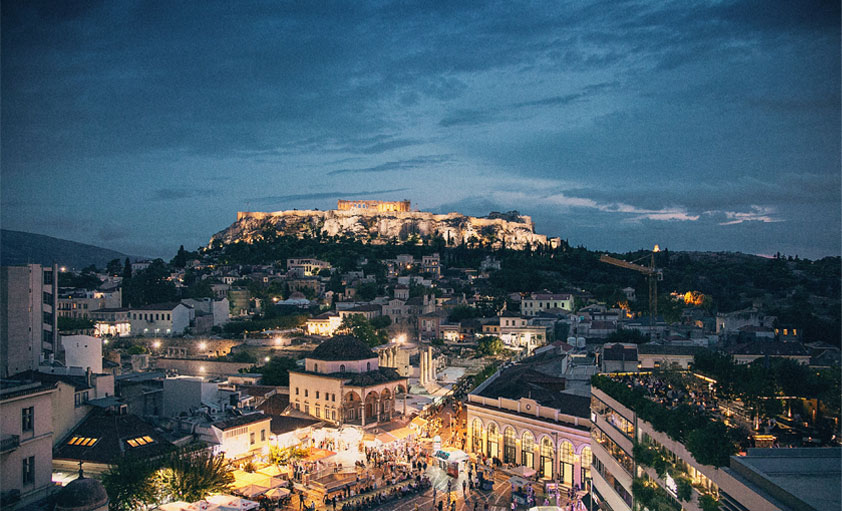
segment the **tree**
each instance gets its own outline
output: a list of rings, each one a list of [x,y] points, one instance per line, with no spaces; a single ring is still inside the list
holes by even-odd
[[[465,305],[458,305],[452,309],[448,317],[448,322],[459,322],[466,319],[476,318],[482,316],[479,310],[473,307]]]
[[[504,345],[502,341],[499,337],[490,336],[486,336],[478,339],[478,345],[477,352],[482,355],[487,356],[493,356],[498,354],[504,350]]]
[[[343,330],[360,341],[366,344],[370,347],[375,347],[385,343],[387,339],[385,332],[381,330],[379,331],[374,328],[369,320],[365,318],[362,314],[350,314],[345,317],[340,325],[340,329]]]
[[[173,500],[192,502],[204,499],[208,494],[225,492],[233,481],[232,468],[222,454],[216,456],[207,451],[198,451],[190,452],[181,450],[175,452],[168,458],[160,475],[160,485],[163,492]]]
[[[391,317],[387,315],[382,315],[374,318],[370,321],[372,326],[377,330],[382,330],[388,328],[392,323]]]
[[[186,265],[187,259],[187,251],[185,251],[184,247],[185,246],[181,245],[175,257],[171,261],[171,265],[176,268],[182,268]]]
[[[296,360],[289,357],[274,357],[263,366],[253,368],[249,371],[262,373],[262,383],[265,385],[280,386],[289,386],[289,371],[297,368]]]
[[[109,510],[114,511],[129,511],[141,508],[147,505],[156,503],[161,499],[154,475],[158,467],[156,463],[146,458],[129,455],[120,458],[117,464],[113,465],[102,475],[102,482],[109,497]]]
[[[125,260],[122,277],[125,279],[131,279],[132,277],[132,267],[129,258],[126,258]]]
[[[641,344],[649,342],[649,336],[642,333],[638,330],[632,329],[625,329],[621,328],[616,331],[611,333],[606,339],[606,343],[614,343],[618,342],[623,343],[628,343]]]
[[[107,263],[106,268],[106,273],[112,276],[120,275],[123,267],[119,259],[113,259]]]

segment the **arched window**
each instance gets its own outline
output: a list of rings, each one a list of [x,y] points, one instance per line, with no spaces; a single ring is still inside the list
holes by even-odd
[[[340,372],[345,372],[345,366],[346,365],[342,364],[340,366]]]
[[[473,452],[477,453],[481,453],[482,449],[482,424],[479,419],[475,418],[472,423],[472,442]]]
[[[548,437],[544,437],[541,442],[540,461],[540,469],[541,477],[549,479],[553,479],[553,457],[554,449],[552,441]]]
[[[496,458],[499,454],[499,442],[497,426],[492,423],[488,425],[487,432],[487,449],[486,453],[488,457],[492,458]]]
[[[515,432],[513,428],[507,427],[504,433],[504,463],[516,463],[516,449]]]
[[[318,372],[318,365],[316,362],[314,365],[314,372]]]
[[[572,485],[573,481],[573,473],[575,460],[574,457],[574,451],[572,443],[566,440],[561,443],[559,450],[559,462],[560,478],[564,484]]]
[[[371,371],[371,363],[369,362],[368,361],[366,365],[367,371]]]
[[[534,467],[534,438],[531,432],[526,431],[523,433],[521,449],[522,450],[521,465],[532,468]]]
[[[583,482],[591,479],[590,470],[592,459],[592,452],[590,446],[586,446],[582,449],[581,458],[581,478]]]

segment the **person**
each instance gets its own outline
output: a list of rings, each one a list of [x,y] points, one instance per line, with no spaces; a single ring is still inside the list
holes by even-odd
[[[438,501],[437,506],[438,511],[443,511],[443,500],[439,500],[441,501]]]

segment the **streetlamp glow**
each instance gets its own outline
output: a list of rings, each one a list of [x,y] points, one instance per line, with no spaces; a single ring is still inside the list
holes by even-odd
[[[205,342],[200,342],[198,345],[199,350],[201,350],[203,351],[207,349],[207,343]]]

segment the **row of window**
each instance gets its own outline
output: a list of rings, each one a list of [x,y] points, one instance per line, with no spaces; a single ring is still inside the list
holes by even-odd
[[[325,400],[335,402],[336,394],[334,393],[325,393]],[[304,398],[309,397],[309,389],[304,388]],[[315,399],[320,399],[320,391],[315,391]],[[299,389],[297,386],[295,389],[295,394],[299,396]]]
[[[163,320],[171,321],[171,313],[131,313],[131,319],[138,320],[156,321]]]
[[[266,441],[266,430],[261,428],[260,433],[260,439],[261,443]],[[255,432],[251,432],[250,435],[250,445],[254,445],[256,440],[256,437]]]
[[[81,391],[83,392],[78,392],[74,394],[74,403],[75,407],[80,407],[87,403],[89,399],[89,391]]]

